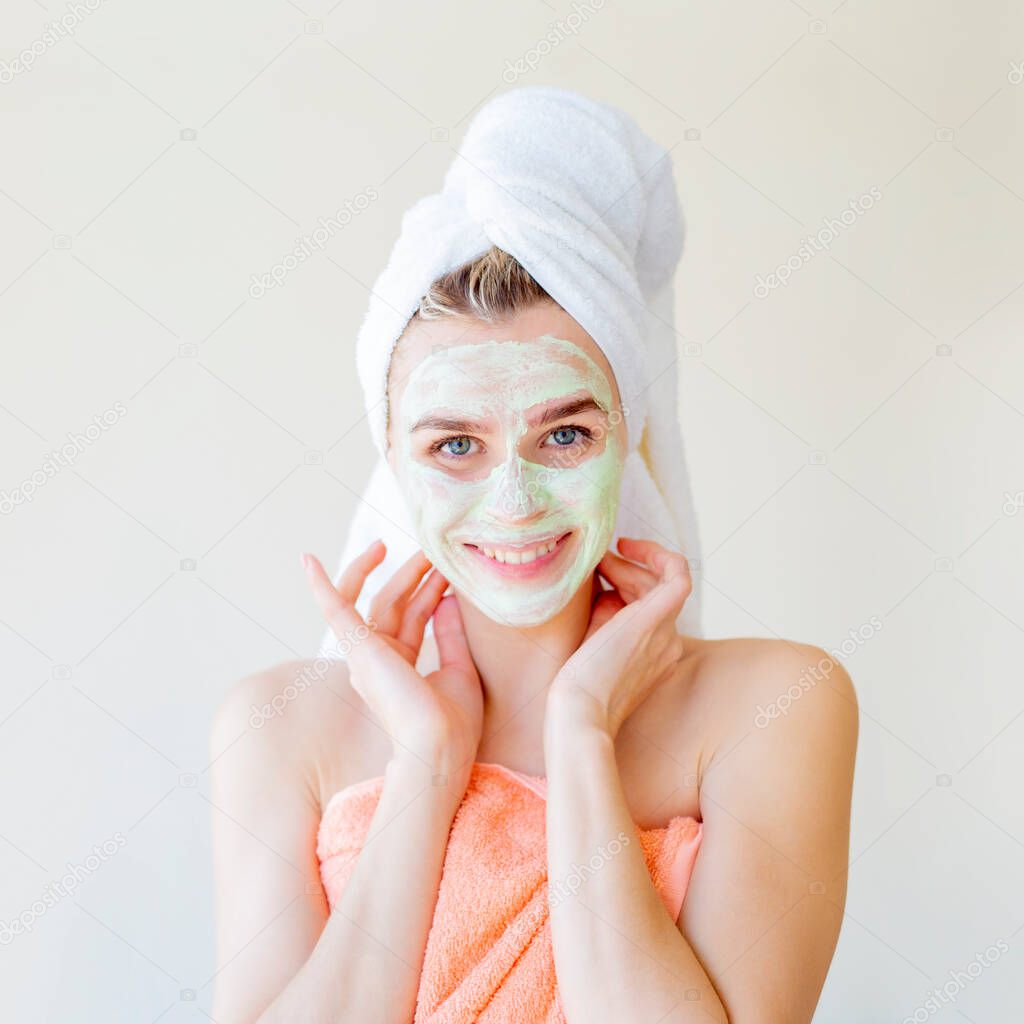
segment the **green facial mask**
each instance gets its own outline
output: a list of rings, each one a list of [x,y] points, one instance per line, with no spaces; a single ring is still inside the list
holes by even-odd
[[[609,547],[616,521],[624,455],[623,420],[614,407],[611,386],[603,370],[576,344],[548,335],[527,342],[497,341],[451,346],[432,353],[411,372],[402,395],[400,422],[395,423],[395,473],[423,550],[455,589],[497,622],[522,628],[544,623],[564,608],[588,578]],[[577,417],[569,416],[542,427],[529,425],[527,415],[545,406],[591,396],[605,412],[600,417],[588,416],[592,439],[570,426]],[[428,416],[491,422],[490,449],[472,433],[412,431],[413,424]],[[527,545],[538,554],[556,540],[554,550],[520,566],[503,564],[496,558],[504,545]],[[445,450],[431,454],[430,445],[445,440]]]

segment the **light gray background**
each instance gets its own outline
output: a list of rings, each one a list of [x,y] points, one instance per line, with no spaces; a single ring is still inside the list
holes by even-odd
[[[333,566],[372,456],[353,367],[353,338],[405,208],[439,184],[473,110],[509,84],[561,84],[622,106],[672,152],[689,231],[678,284],[681,406],[704,542],[707,634],[782,636],[833,648],[876,615],[882,625],[846,659],[862,708],[847,917],[817,1021],[847,1022],[1008,1021],[1024,1013],[1024,803],[1021,798],[1024,529],[1024,185],[1024,15],[1019,4],[992,2],[760,0],[718,4],[606,2],[572,30],[569,4],[530,0],[517,4],[106,0],[0,87],[0,492],[14,492],[73,434],[121,401],[126,412],[24,503],[0,515],[0,773],[0,923],[30,910],[47,886],[120,831],[125,845],[0,951],[5,1018],[21,1021],[205,1021],[213,974],[207,738],[211,712],[234,678],[315,650],[322,627],[297,563],[304,548]],[[260,299],[249,288],[318,224],[371,187],[380,197]],[[7,0],[0,16],[0,59],[9,67],[67,8],[52,0]],[[763,299],[753,289],[821,226],[874,186],[883,198]],[[933,1016],[922,1006],[929,992],[1000,939],[1009,949]],[[516,60],[540,61],[516,78]]]

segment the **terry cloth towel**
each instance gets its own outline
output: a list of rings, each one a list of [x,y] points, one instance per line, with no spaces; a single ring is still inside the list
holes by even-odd
[[[465,794],[452,823],[432,925],[428,935],[413,1024],[566,1024],[557,989],[549,918],[545,834],[546,779],[485,762],[475,762]],[[340,900],[365,839],[381,793],[383,776],[346,787],[334,795],[325,807],[318,834],[317,849],[322,881],[332,910]],[[702,836],[702,823],[691,817],[675,817],[663,828],[635,830],[629,841],[639,841],[654,884],[671,919],[678,919]],[[568,890],[564,883],[554,891],[555,898]]]
[[[440,192],[421,198],[406,211],[388,263],[373,285],[370,302],[356,341],[356,359],[371,436],[379,454],[350,526],[337,574],[379,536],[387,544],[387,555],[368,577],[355,607],[365,617],[374,594],[419,546],[396,481],[386,461],[387,371],[393,348],[432,281],[496,246],[516,257],[551,297],[587,331],[609,359],[622,397],[629,445],[612,548],[620,535],[648,538],[686,554],[694,570],[692,591],[677,622],[684,634],[701,635],[700,542],[677,410],[678,335],[674,323],[673,278],[683,247],[683,224],[669,152],[646,135],[625,111],[567,89],[530,85],[501,93],[478,110],[457,148]],[[324,658],[340,657],[337,639],[327,629],[319,651]]]

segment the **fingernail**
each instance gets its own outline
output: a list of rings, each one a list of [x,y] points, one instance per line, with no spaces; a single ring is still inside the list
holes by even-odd
[[[307,570],[309,569],[310,562],[309,561],[309,555],[305,552],[300,552],[300,563],[303,568]]]

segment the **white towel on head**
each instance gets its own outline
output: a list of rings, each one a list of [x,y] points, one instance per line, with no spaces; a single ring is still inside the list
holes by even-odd
[[[496,246],[514,256],[560,306],[594,339],[611,364],[625,408],[628,446],[613,545],[619,536],[645,537],[682,552],[692,561],[694,588],[677,622],[684,633],[700,636],[700,549],[695,512],[677,413],[677,348],[672,280],[682,250],[683,225],[668,152],[642,132],[628,113],[560,87],[531,86],[510,90],[489,101],[473,118],[439,193],[422,198],[406,211],[387,266],[376,280],[356,345],[357,364],[372,438],[380,454],[349,529],[338,572],[379,536],[387,546],[387,557],[369,576],[356,607],[365,616],[374,593],[419,546],[395,478],[384,458],[387,420],[386,381],[391,352],[422,298],[435,280]],[[330,630],[321,643],[320,656],[344,656]]]

